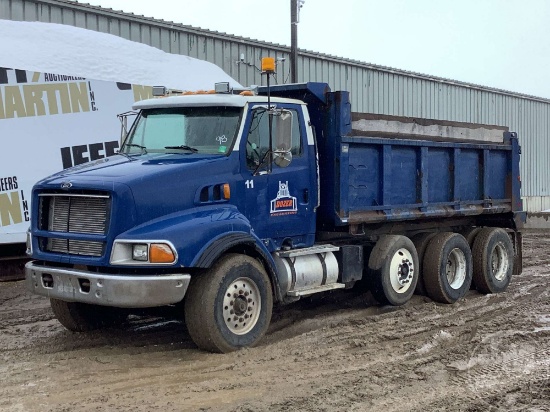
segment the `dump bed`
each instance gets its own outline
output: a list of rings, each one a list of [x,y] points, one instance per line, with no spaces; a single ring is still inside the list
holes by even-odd
[[[352,113],[348,92],[331,92],[327,85],[318,82],[299,85],[284,85],[272,90],[273,94],[305,100],[316,132],[319,156],[321,204],[317,214],[323,227],[366,223],[370,224],[391,221],[432,220],[452,217],[496,215],[514,220],[514,212],[521,211],[519,164],[520,149],[516,134],[503,127],[422,119]]]

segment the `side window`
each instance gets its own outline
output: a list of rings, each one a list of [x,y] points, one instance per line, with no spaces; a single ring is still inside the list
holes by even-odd
[[[246,152],[247,166],[252,169],[256,168],[263,158],[269,149],[269,115],[266,109],[261,108],[253,111],[246,147]],[[300,125],[298,111],[294,109],[290,109],[292,117],[291,138],[292,146],[290,150],[294,158],[302,155],[302,143]],[[273,140],[277,131],[273,129]]]

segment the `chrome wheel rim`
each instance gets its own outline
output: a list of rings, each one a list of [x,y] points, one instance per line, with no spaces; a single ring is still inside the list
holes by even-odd
[[[498,243],[493,250],[491,256],[491,267],[492,273],[494,277],[497,281],[501,281],[505,279],[508,269],[509,264],[508,259],[508,254],[506,249],[502,243]]]
[[[401,294],[410,289],[414,275],[415,270],[413,258],[409,250],[401,247],[393,256],[390,263],[390,282],[394,291]]]
[[[223,316],[225,324],[230,331],[237,335],[243,335],[251,331],[257,323],[260,314],[261,306],[261,298],[259,289],[255,282],[249,278],[243,277],[237,279],[231,283],[224,294],[223,305]]]
[[[466,278],[466,258],[464,252],[458,248],[454,248],[450,253],[447,260],[446,269],[446,274],[447,280],[451,288],[456,290],[462,287]]]

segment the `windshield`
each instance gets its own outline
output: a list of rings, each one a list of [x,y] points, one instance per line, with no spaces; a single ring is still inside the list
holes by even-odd
[[[237,133],[242,109],[237,107],[183,107],[178,108],[148,109],[143,111],[133,127],[120,152],[126,154],[161,153],[180,153],[227,154],[230,150]]]

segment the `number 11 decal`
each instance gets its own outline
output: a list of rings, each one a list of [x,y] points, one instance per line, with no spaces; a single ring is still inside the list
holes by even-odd
[[[248,180],[246,180],[245,183],[247,189],[253,189],[254,187],[254,183],[252,179]]]

